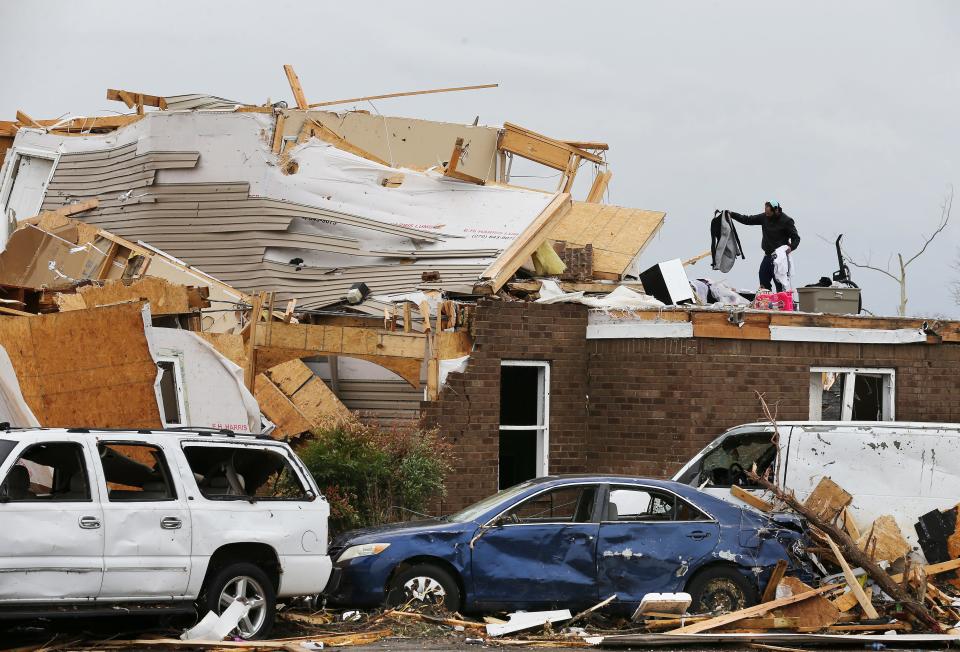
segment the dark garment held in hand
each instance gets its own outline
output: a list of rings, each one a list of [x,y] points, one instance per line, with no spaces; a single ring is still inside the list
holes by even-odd
[[[773,257],[770,255],[765,255],[761,262],[759,270],[759,283],[761,288],[771,291],[775,288],[777,292],[782,292],[784,287],[775,277]]]
[[[762,239],[761,246],[765,254],[769,256],[780,246],[787,245],[794,251],[799,247],[800,238],[793,219],[786,214],[774,215],[769,217],[764,213],[748,216],[730,211],[729,215],[733,220],[746,225],[762,225]]]

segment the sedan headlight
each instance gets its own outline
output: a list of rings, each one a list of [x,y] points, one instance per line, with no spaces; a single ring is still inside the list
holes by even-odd
[[[355,558],[380,554],[391,545],[388,543],[374,543],[370,544],[364,544],[352,546],[348,548],[341,554],[337,560],[338,562],[347,561]]]

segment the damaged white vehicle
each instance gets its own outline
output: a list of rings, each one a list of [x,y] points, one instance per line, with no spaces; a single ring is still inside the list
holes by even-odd
[[[264,638],[272,628],[276,597],[318,594],[326,585],[332,567],[327,551],[328,505],[300,460],[286,444],[266,438],[219,431],[90,431],[83,429],[4,429],[0,437],[0,617],[15,618],[84,613],[117,613],[117,606],[126,611],[223,611],[238,599],[250,607],[234,633],[246,639]]]

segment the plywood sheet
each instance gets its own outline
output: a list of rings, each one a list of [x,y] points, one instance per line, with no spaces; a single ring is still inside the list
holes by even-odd
[[[622,275],[663,224],[665,212],[626,208],[617,206],[575,201],[570,211],[559,221],[548,236],[551,240],[564,241],[577,246],[592,244],[594,253],[594,271],[599,273]]]
[[[910,552],[910,545],[905,539],[893,516],[885,515],[877,518],[872,525],[863,532],[857,542],[858,546],[863,550],[875,561],[895,561]]]
[[[276,385],[271,382],[265,374],[259,374],[255,382],[254,395],[258,402],[261,410],[277,427],[273,432],[273,437],[281,439],[297,436],[313,427],[311,423],[293,404]]]
[[[157,376],[157,368],[148,348],[141,304],[125,304],[110,307],[45,315],[27,318],[13,317],[0,319],[0,343],[7,351],[20,382],[25,399],[43,426],[56,427],[137,428],[162,428],[154,386]]]
[[[804,503],[806,507],[828,522],[834,522],[845,508],[853,501],[852,496],[828,477],[824,476]]]

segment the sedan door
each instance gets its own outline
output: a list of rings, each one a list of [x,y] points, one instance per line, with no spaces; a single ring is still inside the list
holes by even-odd
[[[604,516],[599,526],[598,560],[598,580],[600,596],[617,594],[619,602],[639,603],[645,594],[652,592],[670,592],[682,590],[689,578],[690,571],[713,553],[719,539],[719,526],[716,521],[680,497],[663,490],[641,486],[615,486],[610,487]]]
[[[190,575],[191,537],[191,520],[184,493],[177,485],[161,446],[157,444],[103,440],[98,443],[101,490],[106,497],[103,508],[106,537],[104,553],[105,571],[101,597],[112,598],[146,596],[171,598],[184,595],[187,591]]]
[[[102,582],[104,541],[103,516],[95,486],[91,481],[91,458],[83,441],[37,441],[9,455],[15,460],[5,468],[0,489],[0,602],[23,601],[89,600],[98,597]]]
[[[498,606],[508,609],[584,605],[596,603],[596,550],[599,525],[596,516],[600,485],[592,484],[557,486],[525,499],[504,513],[478,535],[472,547],[473,600],[490,608]]]

